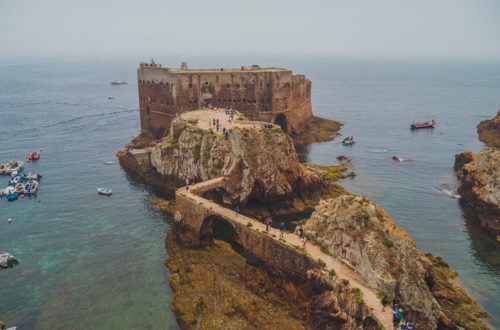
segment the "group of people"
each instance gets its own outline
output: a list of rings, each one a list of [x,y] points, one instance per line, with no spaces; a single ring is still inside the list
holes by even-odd
[[[224,127],[222,127],[222,124],[219,118],[212,118],[210,119],[209,120],[209,127],[215,127],[215,130],[218,132],[222,133],[225,139],[228,139],[229,134],[229,130]],[[228,121],[231,122],[231,119]]]
[[[392,312],[393,318],[393,325],[395,330],[397,329],[406,330],[413,330],[415,326],[413,322],[409,320],[405,321],[403,311],[401,307],[399,307],[395,301],[393,301],[392,306],[393,314]],[[383,299],[382,298],[382,303],[384,307],[384,310],[388,302],[387,303],[387,298],[385,295]]]

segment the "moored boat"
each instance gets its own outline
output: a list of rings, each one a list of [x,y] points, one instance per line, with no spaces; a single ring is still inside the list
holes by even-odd
[[[434,120],[430,120],[432,121],[420,122],[413,122],[411,125],[411,129],[414,130],[412,129],[430,128],[434,128],[434,126],[438,123]]]
[[[7,200],[10,201],[14,201],[18,199],[19,195],[17,192],[13,192],[15,193],[12,193],[8,195],[7,196]]]
[[[37,173],[26,173],[28,174],[24,174],[23,178],[27,180],[39,180],[42,176],[41,174]]]
[[[19,170],[23,167],[24,163],[24,162],[16,160],[12,160],[12,161],[7,164],[6,164],[4,172],[4,174],[11,174],[11,173],[16,171],[19,172]]]
[[[112,190],[107,188],[97,188],[98,194],[105,195],[109,196],[112,195]]]
[[[112,82],[111,80],[111,85],[120,85],[127,84],[127,82],[122,80],[113,80]]]
[[[356,139],[355,138],[354,136],[349,136],[347,137],[341,142],[345,145],[352,145],[354,144]]]

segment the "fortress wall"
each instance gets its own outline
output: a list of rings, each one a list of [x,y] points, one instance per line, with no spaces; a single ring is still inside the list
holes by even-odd
[[[296,133],[301,132],[304,127],[312,120],[313,116],[312,108],[311,91],[312,84],[310,80],[306,79],[304,75],[293,75],[293,88],[291,97],[292,109],[290,119],[289,117],[290,129],[291,131]]]
[[[141,66],[138,70],[138,82],[141,129],[144,133],[152,133],[159,136],[166,132],[171,120],[175,115],[178,110],[176,99],[176,81],[175,77],[169,74],[167,70],[154,67],[145,67]]]
[[[311,82],[302,75],[293,75],[291,70],[278,70],[260,71],[229,69],[218,71],[201,70],[197,71],[182,71],[154,66],[141,65],[138,71],[139,101],[140,108],[141,128],[143,132],[150,132],[159,137],[166,133],[170,123],[177,113],[198,109],[205,103],[221,107],[229,106],[241,112],[251,120],[272,121],[278,114],[283,113],[286,117],[288,124],[287,132],[292,133],[300,132],[303,128],[312,118],[311,93]]]

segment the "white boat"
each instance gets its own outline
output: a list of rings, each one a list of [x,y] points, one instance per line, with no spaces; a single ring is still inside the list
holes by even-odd
[[[35,194],[37,192],[39,185],[38,181],[34,180],[30,180],[29,183],[29,187],[27,193],[31,194]]]
[[[127,82],[122,80],[113,80],[112,82],[111,80],[111,85],[120,85],[127,84]]]
[[[97,188],[98,194],[110,196],[108,195],[112,195],[112,190],[107,188]]]
[[[27,173],[29,174],[24,174],[24,178],[28,180],[38,180],[43,176],[38,173]]]
[[[19,172],[19,170],[23,167],[24,163],[25,162],[14,160],[13,160],[9,163],[8,163],[5,169],[5,173],[7,173],[9,174],[13,172]]]

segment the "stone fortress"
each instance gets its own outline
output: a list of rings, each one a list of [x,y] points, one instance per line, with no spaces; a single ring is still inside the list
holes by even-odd
[[[170,122],[176,115],[186,111],[195,110],[210,105],[217,107],[231,108],[240,112],[249,119],[270,122],[280,125],[284,131],[290,134],[299,133],[313,119],[311,99],[311,81],[303,75],[294,75],[290,69],[271,67],[262,67],[255,65],[238,68],[223,68],[189,69],[186,62],[182,63],[180,68],[165,68],[152,60],[148,63],[141,62],[137,72],[139,96],[141,130],[143,134],[151,134],[157,137],[162,137],[167,133]]]

